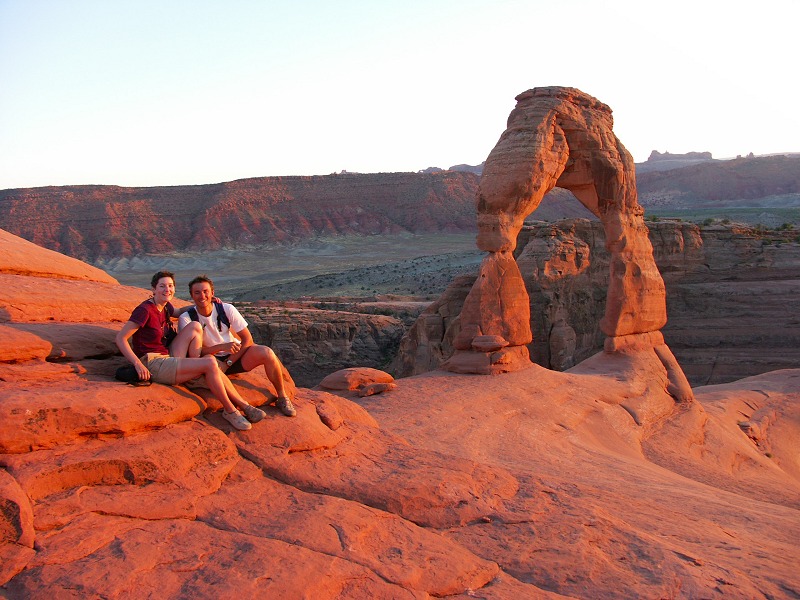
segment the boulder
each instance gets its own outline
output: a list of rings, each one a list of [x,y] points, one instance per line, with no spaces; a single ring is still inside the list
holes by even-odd
[[[355,390],[371,384],[380,383],[390,383],[395,380],[390,374],[376,369],[365,367],[354,367],[337,371],[327,376],[320,382],[319,386],[324,389],[331,390]]]

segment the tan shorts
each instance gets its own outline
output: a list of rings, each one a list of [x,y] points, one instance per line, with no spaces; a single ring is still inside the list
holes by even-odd
[[[178,358],[155,353],[147,353],[141,360],[150,372],[152,381],[168,385],[175,385],[177,380]]]

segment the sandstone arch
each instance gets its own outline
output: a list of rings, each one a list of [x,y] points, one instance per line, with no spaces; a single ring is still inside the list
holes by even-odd
[[[509,116],[507,128],[486,161],[478,193],[478,247],[489,253],[482,262],[479,275],[465,302],[460,318],[460,331],[454,342],[456,352],[443,368],[459,372],[496,373],[516,370],[531,365],[526,345],[532,341],[528,295],[512,252],[525,218],[536,210],[544,195],[556,186],[570,190],[604,225],[611,262],[606,312],[599,326],[607,337],[605,350],[616,351],[628,347],[653,348],[668,371],[673,395],[682,399],[691,398],[691,390],[672,353],[664,343],[660,330],[667,321],[664,284],[654,260],[641,207],[638,203],[633,159],[613,132],[611,108],[575,88],[549,87],[529,90],[516,97],[517,105]]]

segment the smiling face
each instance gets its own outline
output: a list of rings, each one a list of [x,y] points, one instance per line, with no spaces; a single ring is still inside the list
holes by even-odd
[[[193,284],[190,291],[192,299],[201,315],[207,316],[211,313],[212,303],[212,299],[214,295],[214,290],[213,285],[208,282],[203,281]]]
[[[153,289],[153,299],[156,305],[163,306],[174,297],[175,287],[174,280],[170,277],[163,277],[158,280],[156,285]]]

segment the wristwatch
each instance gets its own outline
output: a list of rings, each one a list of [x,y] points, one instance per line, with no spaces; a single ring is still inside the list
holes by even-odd
[[[227,366],[229,366],[229,367],[233,365],[233,361],[231,359],[227,359],[226,362]]]

